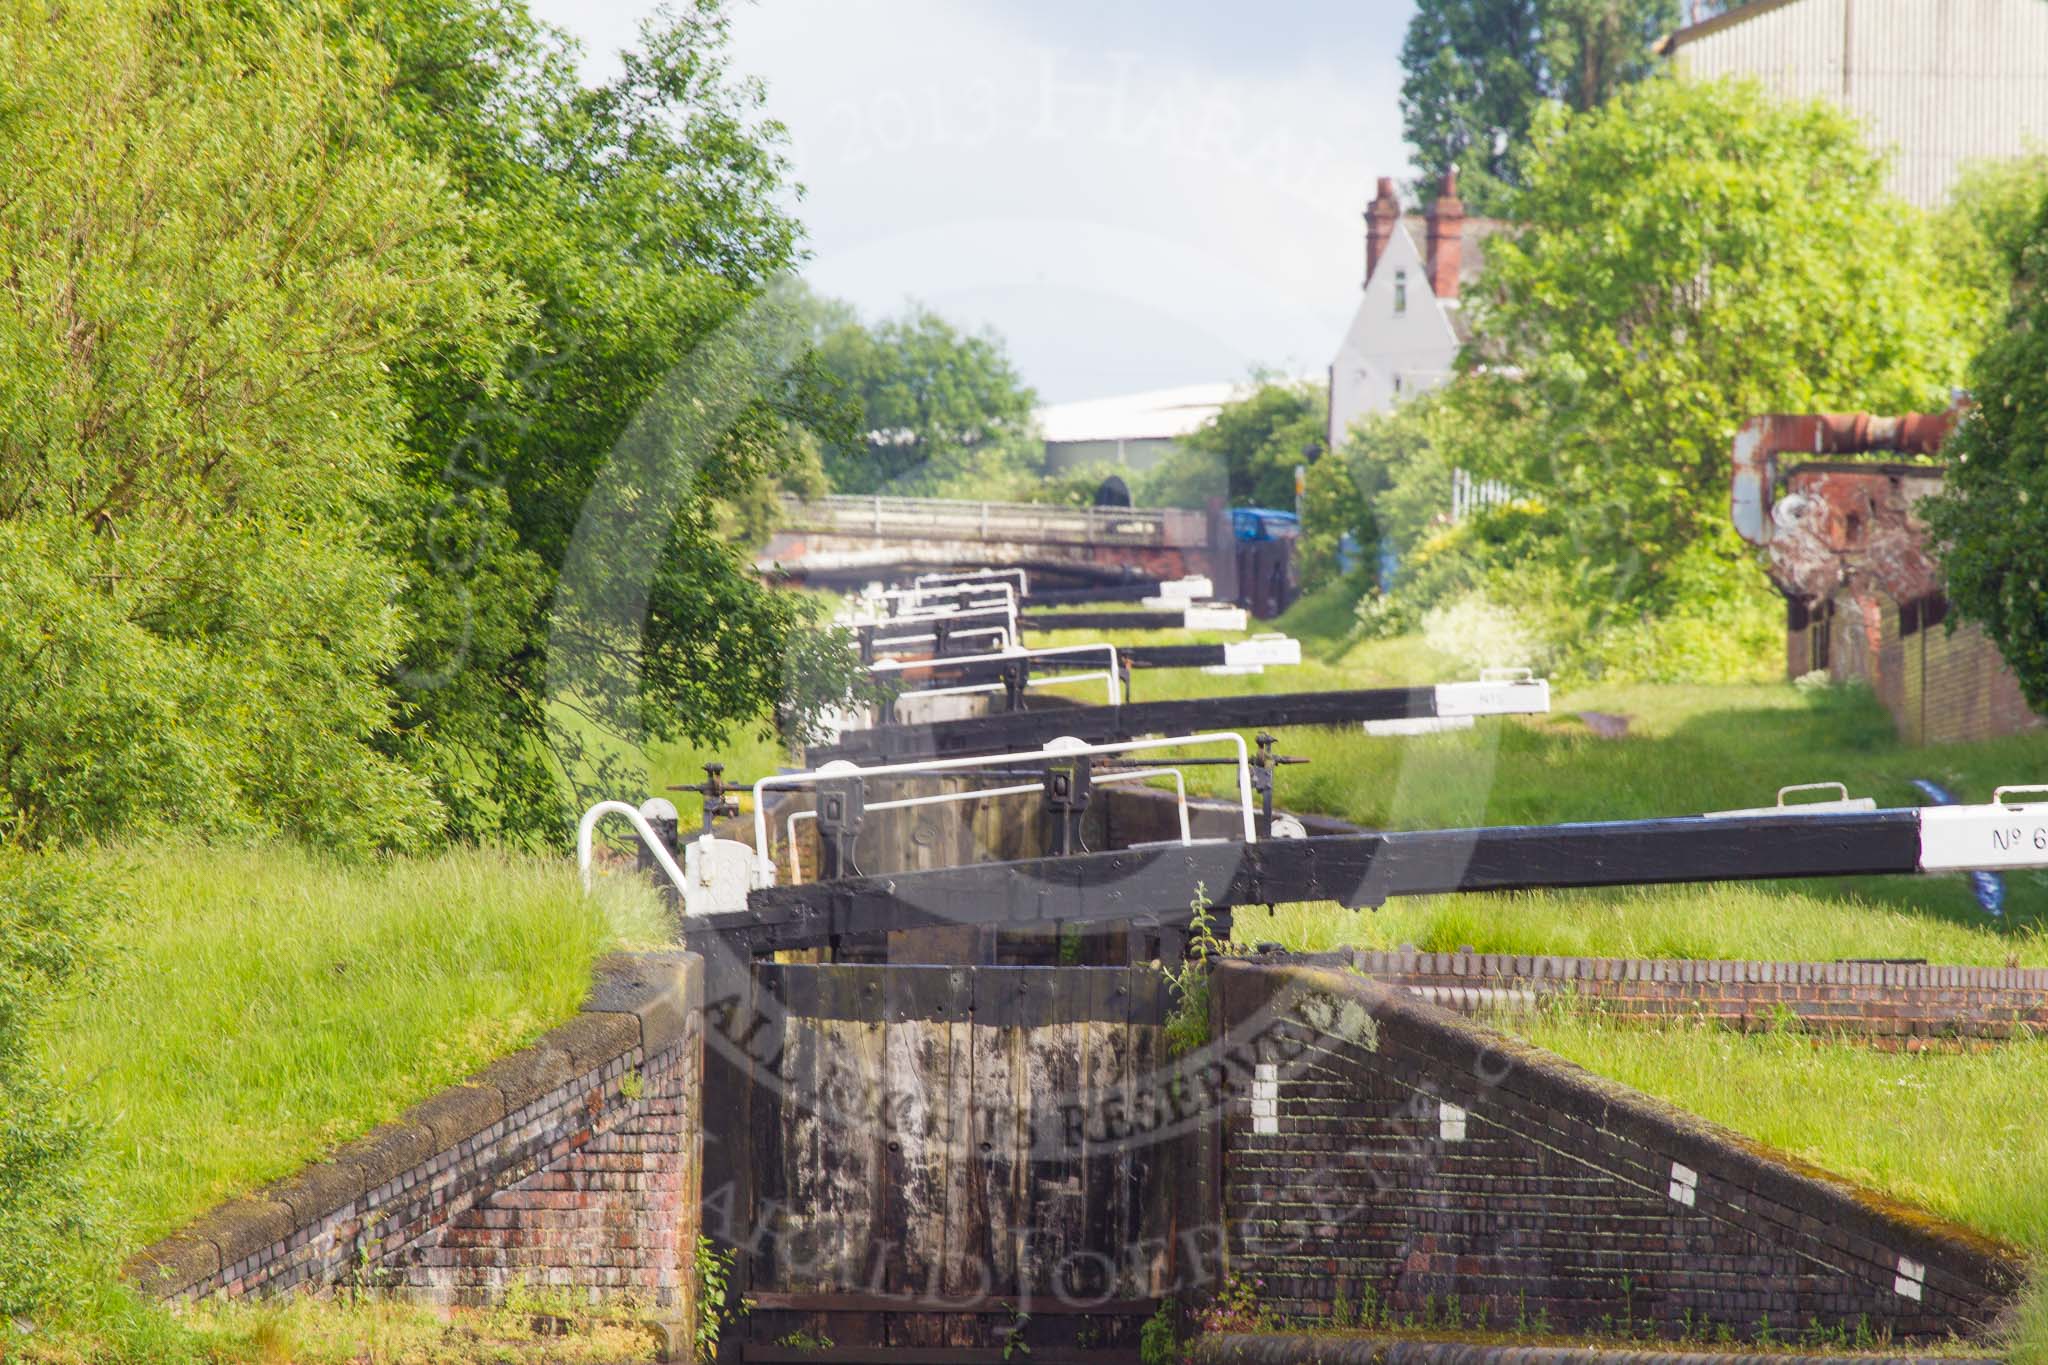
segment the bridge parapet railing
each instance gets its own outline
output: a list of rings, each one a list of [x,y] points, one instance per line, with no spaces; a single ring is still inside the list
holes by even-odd
[[[1166,546],[1201,545],[1207,542],[1207,518],[1202,512],[1171,508],[1092,508],[1048,504],[881,496],[833,495],[809,500],[783,498],[784,525],[796,530],[920,538],[959,538],[1056,544]]]

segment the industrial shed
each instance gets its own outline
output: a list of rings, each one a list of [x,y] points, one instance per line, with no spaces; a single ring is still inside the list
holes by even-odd
[[[1658,47],[1684,76],[1752,78],[1783,99],[1830,99],[1867,124],[1872,145],[1893,155],[1888,187],[1907,201],[1929,208],[1942,204],[1968,162],[2018,155],[2048,141],[2048,0],[1754,0],[1669,35]]]

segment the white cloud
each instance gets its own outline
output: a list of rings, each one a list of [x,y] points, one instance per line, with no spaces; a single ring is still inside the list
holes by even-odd
[[[1164,5],[1122,9],[1099,23],[1084,10],[915,0],[771,0],[735,11],[735,64],[769,83],[769,111],[789,127],[815,286],[877,314],[915,298],[964,323],[995,327],[1046,398],[1061,400],[1159,385],[1239,377],[1255,364],[1304,373],[1325,364],[1352,309],[1362,267],[1361,214],[1374,176],[1405,170],[1396,100],[1405,3],[1319,4],[1268,12],[1257,22],[1296,28],[1243,40],[1231,28],[1246,12]],[[601,76],[647,6],[580,7],[540,0],[536,13],[583,36]]]

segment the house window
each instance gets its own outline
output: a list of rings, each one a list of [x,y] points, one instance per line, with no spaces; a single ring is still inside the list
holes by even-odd
[[[1397,316],[1405,313],[1407,304],[1407,274],[1405,270],[1396,270],[1394,278],[1394,311]]]

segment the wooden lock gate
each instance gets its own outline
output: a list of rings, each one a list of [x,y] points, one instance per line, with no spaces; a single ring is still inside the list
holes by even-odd
[[[1173,1130],[1164,1026],[1172,995],[1157,968],[801,964],[733,962],[707,1045],[706,1134],[707,1232],[724,1218],[740,1251],[732,1294],[752,1304],[732,1334],[739,1359],[767,1361],[1136,1361],[1139,1327],[1185,1270],[1189,1244],[1175,1221],[1203,1203],[1184,1196],[1200,1172],[1199,1133]]]

